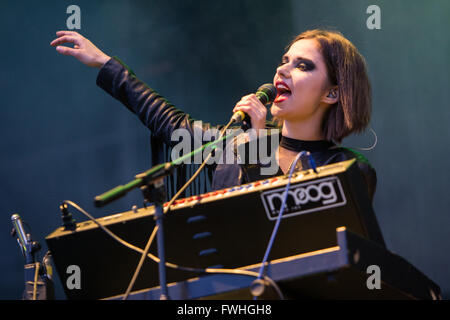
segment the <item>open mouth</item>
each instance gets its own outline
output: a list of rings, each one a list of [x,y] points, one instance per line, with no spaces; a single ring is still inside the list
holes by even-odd
[[[277,92],[277,96],[274,102],[277,103],[287,100],[291,95],[291,91],[289,87],[283,82],[277,82],[276,85]]]

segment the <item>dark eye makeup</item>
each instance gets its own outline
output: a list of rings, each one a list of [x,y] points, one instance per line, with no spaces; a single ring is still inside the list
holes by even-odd
[[[298,68],[304,71],[311,71],[315,69],[315,64],[311,60],[303,58],[297,58],[296,61],[296,68]],[[278,65],[281,66],[289,62],[288,58],[283,57],[282,62]]]
[[[315,66],[313,62],[305,60],[300,60],[297,64],[297,68],[299,68],[305,71],[311,71],[315,69]]]

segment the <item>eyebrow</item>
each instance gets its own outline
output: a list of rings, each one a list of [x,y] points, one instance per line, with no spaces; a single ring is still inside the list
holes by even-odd
[[[293,60],[295,60],[295,62],[301,61],[300,60],[311,63],[311,64],[315,64],[313,63],[315,62],[310,59],[306,58],[299,56],[301,57],[297,57]],[[283,61],[288,60],[289,62],[289,57],[285,55],[283,55],[282,60]]]

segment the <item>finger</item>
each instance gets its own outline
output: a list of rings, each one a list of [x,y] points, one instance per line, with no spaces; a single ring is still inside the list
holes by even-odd
[[[50,44],[51,46],[55,46],[66,43],[72,43],[79,42],[74,39],[77,39],[73,36],[71,36],[65,35],[67,36],[62,36],[53,40]]]
[[[245,102],[240,102],[236,104],[233,110],[233,112],[239,111],[240,110],[244,107],[246,108],[250,107],[250,104],[249,104]]]
[[[248,109],[244,107],[243,107],[241,111],[248,115],[250,117],[250,121],[253,129],[260,129],[264,128],[265,124],[265,121],[266,117],[260,114],[253,109],[249,108]]]
[[[265,106],[257,99],[250,98],[248,99],[242,100],[238,102],[235,106],[236,109],[236,107],[245,106],[253,108],[261,113],[267,110]]]
[[[235,108],[237,111],[241,111],[245,113],[249,116],[251,120],[252,128],[257,129],[262,129],[265,127],[266,113],[267,112],[261,112],[261,110],[250,106],[240,106]]]
[[[253,96],[256,98],[257,97],[253,94],[248,94],[250,95],[243,96],[240,101],[240,102],[247,101],[251,101]]]
[[[63,46],[58,46],[57,48],[56,46],[56,51],[61,54],[66,55],[72,56],[76,56],[78,52],[78,50],[71,48]]]
[[[261,107],[262,107],[266,108],[265,107],[260,100],[255,94],[251,95],[249,98],[249,100],[252,101],[256,104]]]
[[[258,116],[260,118],[265,118],[267,115],[267,108],[263,106],[261,107],[262,104],[260,102],[256,103],[252,101],[248,103],[245,103],[239,104],[235,107],[237,110],[238,111],[241,107],[249,110],[247,111],[249,112],[251,112],[254,116]],[[243,110],[242,110],[242,111],[247,112]]]
[[[258,108],[256,106],[255,108],[255,103],[251,101],[239,101],[235,106],[233,110],[234,112],[244,108],[246,109],[250,109],[253,110]],[[242,111],[244,111],[243,109]]]
[[[252,97],[253,96],[257,97],[256,96],[255,94],[249,94],[244,96],[240,99],[243,100],[248,99]]]
[[[249,106],[239,106],[232,112],[242,111],[250,116],[250,118],[259,118],[259,113],[253,108]]]
[[[261,110],[266,108],[263,104],[255,94],[251,94],[251,95],[246,96],[242,98],[240,102],[252,103]]]
[[[63,36],[61,37],[56,39],[52,41],[50,45],[53,46],[57,46],[66,43],[73,43],[79,46],[81,45],[81,43],[80,39],[74,36]]]
[[[73,31],[61,30],[62,31],[57,31],[56,34],[58,37],[66,35],[78,35],[78,33]]]

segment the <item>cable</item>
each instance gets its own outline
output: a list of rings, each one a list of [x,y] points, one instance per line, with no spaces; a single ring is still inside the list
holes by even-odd
[[[172,198],[168,203],[166,207],[167,208],[166,212],[169,211],[170,207],[173,203],[185,190],[195,179],[204,167],[209,159],[211,158],[213,149],[211,151],[206,158],[202,163],[197,170],[193,175],[185,184]],[[229,122],[221,131],[217,140],[219,140],[222,138],[226,131],[230,126],[230,125],[234,123],[233,119],[229,121]]]
[[[328,165],[331,161],[332,160],[338,156],[341,156],[341,153],[337,153],[333,155],[326,160],[322,165],[323,166]]]
[[[33,295],[32,300],[36,300],[37,290],[37,284],[39,269],[39,263],[37,262],[35,262],[35,271],[33,287]]]
[[[142,254],[142,255],[137,268],[129,285],[123,298],[123,301],[127,299],[133,287],[144,262],[147,256],[146,254]],[[155,226],[151,235],[148,241],[144,250],[144,253],[149,251],[149,249],[151,245],[158,230],[158,226]]]
[[[184,185],[172,198],[167,205],[167,210],[163,213],[167,213],[170,209],[170,207],[176,200],[187,188],[196,178],[205,166],[208,160],[210,159],[215,148],[208,154],[208,155],[193,175]],[[126,293],[123,298],[123,300],[126,300],[136,279],[139,274],[143,264],[145,258],[148,254],[150,247],[152,241],[156,232],[154,230],[151,235],[143,252],[141,256],[140,261],[136,269],[133,277],[129,285]],[[221,130],[218,140],[222,138],[224,134],[229,127],[234,121],[232,118],[227,125]]]
[[[170,268],[180,270],[192,272],[203,273],[233,274],[244,275],[253,277],[257,277],[258,273],[252,271],[237,269],[224,269],[210,268],[202,269],[180,266],[166,261],[166,266]],[[99,223],[96,219],[83,209],[75,203],[69,200],[65,200],[64,202],[72,206],[82,213],[95,223],[105,232],[115,240],[126,247],[130,249],[139,253],[143,253],[143,250],[125,241],[116,235],[107,228]],[[270,283],[274,288],[282,301],[284,297],[276,283],[269,277],[265,276],[264,279]],[[160,259],[148,252],[147,256],[156,263],[160,263]],[[157,226],[155,226],[154,232],[156,232]]]
[[[64,202],[70,205],[75,208],[86,216],[92,221],[96,224],[105,232],[115,240],[124,246],[139,253],[143,253],[143,250],[125,241],[116,235],[107,228],[101,224],[92,216],[80,207],[75,203],[69,200],[65,200]],[[156,225],[155,228],[157,228]]]
[[[301,156],[307,154],[306,150],[298,153],[291,165],[288,180],[284,193],[285,193],[276,223],[273,230],[261,265],[258,277],[257,279],[261,279],[263,276],[266,264],[271,250],[277,233],[278,231],[282,216],[284,212],[287,200],[288,193],[290,186],[292,175],[295,169],[296,165],[299,160]],[[258,296],[254,295],[254,300],[256,300]]]
[[[203,269],[180,266],[166,261],[165,266],[174,269],[186,271],[190,272],[216,274],[234,274],[255,277],[259,277],[258,273],[252,271],[237,269],[227,269],[209,268]],[[142,249],[129,243],[122,239],[112,232],[106,227],[100,223],[91,215],[75,203],[69,200],[65,200],[64,202],[70,205],[86,216],[90,220],[96,224],[102,230],[111,237],[122,245],[134,251],[142,254],[145,253]],[[281,300],[284,300],[284,296],[275,281],[268,276],[264,276],[264,279],[272,285]],[[155,263],[159,263],[160,259],[152,254],[147,252],[147,257],[154,261]],[[156,225],[152,233],[152,234],[157,232],[157,227]],[[149,247],[151,243],[150,241],[147,244]]]

